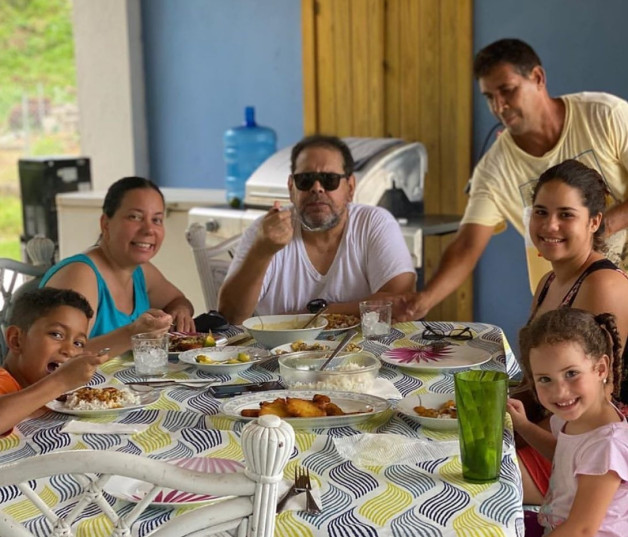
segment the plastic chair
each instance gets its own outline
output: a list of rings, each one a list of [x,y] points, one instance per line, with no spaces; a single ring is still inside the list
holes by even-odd
[[[7,347],[4,335],[12,303],[21,293],[36,289],[41,279],[53,262],[55,247],[54,243],[51,239],[41,236],[35,236],[28,241],[25,248],[28,257],[32,260],[32,264],[1,257],[0,259],[0,364],[7,351]]]
[[[82,450],[58,452],[27,458],[0,468],[0,487],[15,485],[48,520],[50,537],[72,537],[74,527],[80,523],[81,516],[94,517],[102,513],[113,523],[110,537],[131,537],[132,526],[163,487],[194,493],[236,497],[189,511],[168,521],[147,535],[154,537],[178,537],[202,532],[203,536],[236,529],[239,537],[273,537],[278,486],[293,449],[295,440],[294,431],[289,424],[275,416],[264,416],[247,424],[242,430],[241,443],[246,463],[245,472],[230,474],[211,474],[180,468],[164,462],[122,452]],[[113,474],[146,481],[154,485],[150,492],[130,511],[126,502],[118,502],[121,512],[116,512],[103,494],[103,488]],[[55,513],[54,506],[50,507],[49,483],[40,483],[43,497],[38,495],[33,485],[37,480],[58,475],[69,475],[82,486],[80,497],[70,503],[66,502]],[[7,513],[0,510],[0,536],[33,537],[33,533]],[[37,523],[37,535],[41,535],[44,524]]]
[[[218,309],[218,292],[225,278],[233,256],[242,236],[237,235],[213,247],[206,246],[206,228],[198,222],[190,225],[186,232],[186,238],[193,251],[197,269],[200,279],[207,311]]]

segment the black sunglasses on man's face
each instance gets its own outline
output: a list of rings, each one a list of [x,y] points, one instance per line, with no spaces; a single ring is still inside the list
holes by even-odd
[[[339,186],[341,179],[349,177],[345,174],[341,174],[330,172],[305,172],[301,173],[296,173],[292,175],[293,180],[297,190],[306,191],[310,190],[317,180],[325,190],[330,191],[336,190]]]

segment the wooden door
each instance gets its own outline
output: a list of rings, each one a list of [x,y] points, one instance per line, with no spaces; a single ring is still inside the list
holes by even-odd
[[[425,209],[427,213],[462,214],[466,203],[464,188],[471,174],[472,58],[472,0],[302,0],[305,134],[321,132],[342,136],[395,137],[422,142],[428,150],[428,170],[425,186]],[[428,315],[429,319],[472,320],[472,283],[470,277],[460,288]],[[426,238],[423,264],[427,281],[438,265],[442,253],[454,235]]]

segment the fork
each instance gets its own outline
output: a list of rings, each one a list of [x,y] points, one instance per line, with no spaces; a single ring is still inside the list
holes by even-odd
[[[309,471],[308,469],[296,467],[295,472],[295,491],[299,493],[302,492],[306,492],[306,512],[309,514],[318,514],[321,512],[316,503],[311,492],[312,486]]]

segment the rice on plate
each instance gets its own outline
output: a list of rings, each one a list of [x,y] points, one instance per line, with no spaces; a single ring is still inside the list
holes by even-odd
[[[141,399],[137,396],[132,394],[129,390],[112,387],[99,388],[83,387],[69,394],[65,402],[65,406],[70,409],[77,410],[100,410],[120,408],[129,405],[139,404]]]

